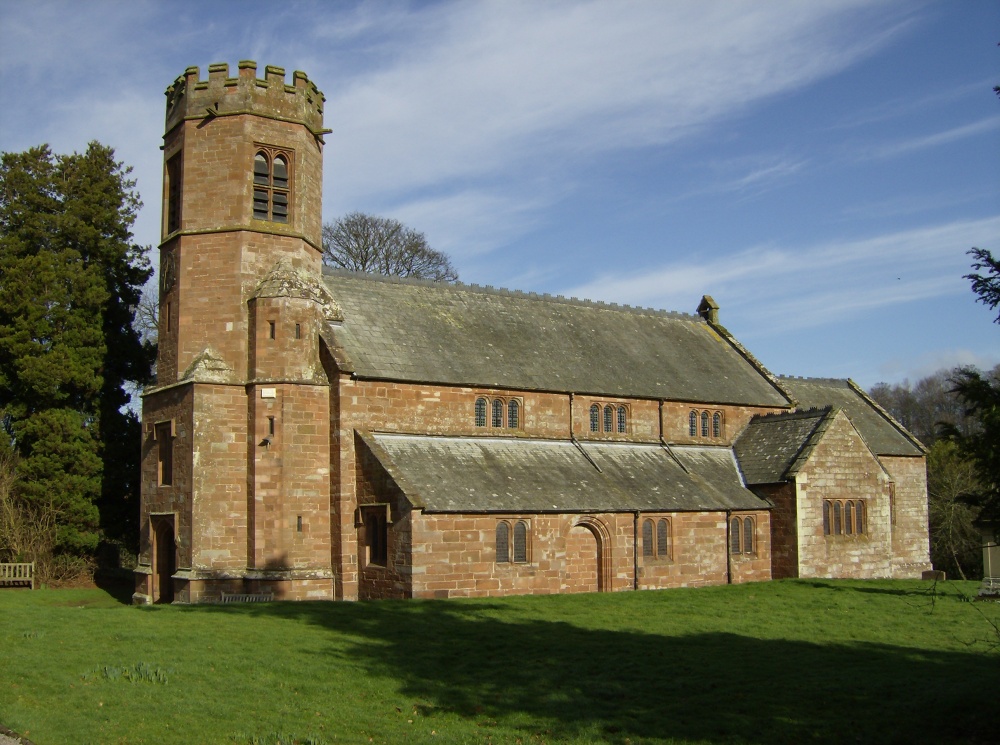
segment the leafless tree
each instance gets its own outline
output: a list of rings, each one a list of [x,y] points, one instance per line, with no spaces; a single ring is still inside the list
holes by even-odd
[[[447,255],[429,247],[424,234],[406,226],[396,220],[353,211],[332,223],[324,224],[322,232],[323,260],[328,265],[352,270],[404,277],[422,278],[440,281],[457,281],[458,274]]]

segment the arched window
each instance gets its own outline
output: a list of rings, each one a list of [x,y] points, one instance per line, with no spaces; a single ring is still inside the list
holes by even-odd
[[[741,547],[742,527],[740,518],[736,517],[731,518],[730,531],[730,552],[733,554],[737,554],[741,553]]]
[[[866,505],[865,500],[853,499],[846,500],[823,500],[823,531],[825,535],[833,535],[860,536],[865,535],[867,526]]]
[[[831,534],[831,504],[829,500],[824,500],[823,505],[823,522],[824,534],[827,535]]]
[[[689,415],[689,436],[693,437],[697,437],[698,427],[698,415],[696,411],[692,410]]]
[[[654,525],[652,520],[647,519],[643,521],[642,530],[642,553],[644,557],[652,558],[654,555],[654,550],[655,546],[653,541]]]
[[[714,412],[712,419],[712,435],[715,439],[721,437],[721,429],[722,417],[720,412]]]
[[[480,427],[485,427],[487,423],[487,402],[485,398],[477,398],[475,404],[475,426]]]
[[[701,437],[709,437],[709,415],[707,411],[703,411],[701,414]]]
[[[754,518],[748,516],[743,518],[743,538],[742,549],[744,554],[750,554],[754,553],[755,535],[755,523]]]
[[[612,432],[614,417],[614,408],[607,404],[604,409],[604,432]]]
[[[600,428],[600,408],[597,404],[593,404],[590,408],[590,430],[593,432],[598,432]]]
[[[502,521],[497,524],[496,531],[496,563],[506,563],[510,561],[509,540],[510,527],[508,523]]]
[[[670,530],[669,521],[665,519],[659,519],[657,527],[657,554],[662,558],[669,558],[669,536]]]
[[[833,529],[834,534],[839,535],[843,534],[842,521],[842,506],[840,501],[835,501],[833,505],[834,524]]]
[[[253,170],[253,218],[287,224],[289,217],[290,193],[290,159],[287,153],[268,148],[257,151],[254,157]]]
[[[854,503],[851,501],[847,501],[845,505],[845,521],[844,519],[845,533],[848,535],[853,535],[854,531],[854,512],[855,514]]]
[[[494,399],[492,406],[492,427],[498,428],[503,427],[504,422],[503,409],[504,407],[502,399]]]
[[[627,412],[625,406],[619,406],[617,410],[617,433],[624,434],[627,430]]]
[[[508,427],[512,429],[517,429],[519,426],[519,402],[515,399],[511,399],[508,404]]]
[[[523,563],[527,562],[527,524],[523,520],[518,522],[514,525],[513,536],[513,561],[516,563]]]
[[[866,522],[865,509],[865,504],[862,500],[856,502],[855,518],[856,522],[855,529],[856,534],[861,535],[865,533]]]

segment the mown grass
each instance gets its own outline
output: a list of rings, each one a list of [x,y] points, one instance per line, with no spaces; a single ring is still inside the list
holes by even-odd
[[[994,623],[1000,622],[1000,603],[968,603],[977,584],[908,582],[785,581],[748,585],[671,591],[475,600],[128,607],[101,590],[0,591],[0,722],[37,743],[364,743],[368,742],[525,743],[843,743],[996,742],[996,693],[1000,667]]]

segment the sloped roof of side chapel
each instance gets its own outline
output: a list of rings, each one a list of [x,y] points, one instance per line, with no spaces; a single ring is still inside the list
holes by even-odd
[[[785,407],[791,405],[772,376],[720,327],[712,325],[699,316],[458,284],[404,279],[325,269],[324,282],[343,314],[343,322],[327,325],[327,341],[341,369],[363,378],[523,390],[555,391],[682,401]]]

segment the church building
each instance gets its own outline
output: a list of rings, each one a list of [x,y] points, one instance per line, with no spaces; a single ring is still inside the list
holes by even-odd
[[[209,65],[207,81],[191,67],[167,89],[157,381],[143,393],[141,547],[134,602],[217,602],[228,597],[292,599],[442,598],[537,593],[643,590],[800,577],[919,577],[929,564],[925,449],[850,380],[784,378],[772,374],[721,325],[719,305],[706,295],[693,315],[483,287],[331,271],[321,263],[321,205],[324,96],[305,74],[268,66],[258,78],[256,62],[242,61],[234,78],[226,64]]]

